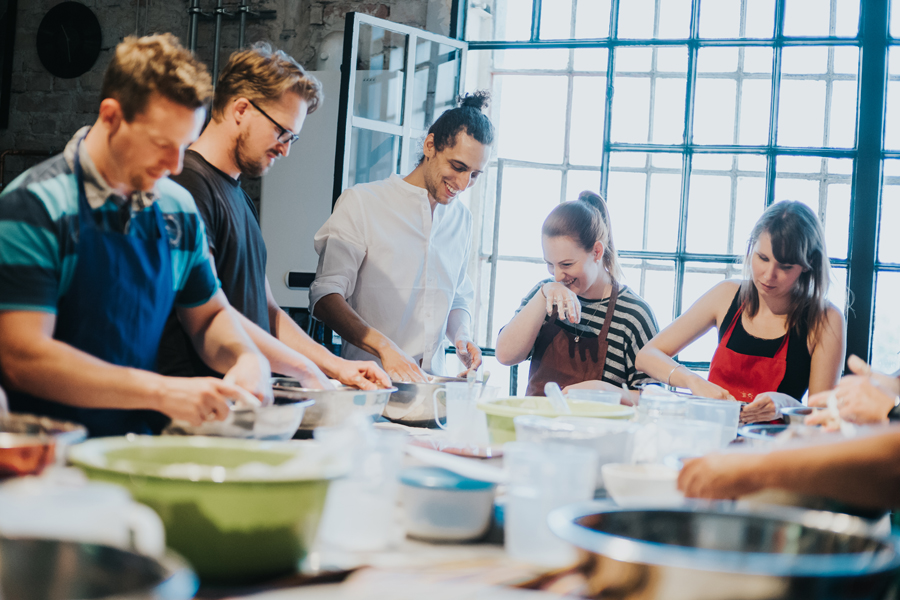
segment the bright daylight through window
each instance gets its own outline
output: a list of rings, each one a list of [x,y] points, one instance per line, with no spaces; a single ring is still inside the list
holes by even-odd
[[[465,38],[469,45],[465,90],[488,88],[494,96],[492,116],[499,129],[490,171],[473,190],[470,202],[482,228],[475,281],[478,289],[477,333],[480,344],[493,347],[499,329],[509,321],[524,295],[547,274],[540,248],[540,225],[553,206],[585,189],[604,192],[610,206],[615,241],[623,260],[628,285],[651,304],[662,328],[720,279],[739,277],[750,228],[769,203],[787,198],[807,203],[822,219],[834,272],[830,300],[846,310],[848,283],[853,291],[847,323],[866,330],[848,336],[848,351],[864,355],[870,347],[875,367],[888,372],[900,367],[900,319],[890,300],[900,294],[900,242],[889,224],[900,220],[900,159],[900,135],[900,108],[864,122],[866,106],[885,106],[885,69],[891,67],[886,101],[900,101],[900,48],[891,49],[889,62],[860,48],[881,48],[883,55],[892,42],[886,27],[860,31],[867,10],[887,12],[883,0],[491,0],[467,0]],[[716,346],[713,330],[678,357],[701,370]],[[885,157],[883,203],[879,211],[879,184],[866,196],[860,191],[874,177]],[[864,154],[860,140],[874,139],[875,153]],[[876,122],[875,137],[864,138],[866,123]],[[880,227],[882,235],[877,253],[870,240]],[[877,71],[871,76],[874,86],[859,78],[866,69]],[[883,118],[886,124],[886,153],[880,143]],[[528,366],[521,366],[519,391],[523,389]],[[488,368],[507,373],[494,359]],[[847,277],[854,264],[859,264],[857,277]]]

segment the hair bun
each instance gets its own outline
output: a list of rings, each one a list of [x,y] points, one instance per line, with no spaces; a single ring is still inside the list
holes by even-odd
[[[488,107],[490,100],[490,92],[483,90],[479,90],[471,94],[466,94],[463,96],[458,97],[457,101],[460,107],[471,107],[480,110],[482,110]]]

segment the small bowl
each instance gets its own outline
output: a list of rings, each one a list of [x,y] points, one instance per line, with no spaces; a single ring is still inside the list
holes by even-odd
[[[68,448],[87,439],[87,430],[83,425],[72,422],[54,419],[44,416],[22,413],[8,413],[0,416],[0,433],[39,435],[51,437],[55,443],[55,460],[58,465],[65,465]]]
[[[474,540],[483,537],[490,525],[496,484],[467,478],[445,469],[427,466],[409,467],[400,473],[401,493],[407,536],[425,540],[455,542]]]
[[[604,483],[608,493],[619,506],[674,506],[682,503],[684,497],[677,488],[678,471],[667,466],[656,464],[639,464],[611,463],[601,467]]]
[[[36,434],[0,433],[0,477],[16,476],[37,474],[54,461],[55,451],[55,443],[52,437]]]
[[[807,416],[826,409],[823,407],[797,406],[793,406],[779,409],[781,414],[787,424],[804,424]]]

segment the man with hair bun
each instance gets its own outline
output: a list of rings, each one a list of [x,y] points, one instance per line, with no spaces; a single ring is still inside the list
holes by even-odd
[[[240,176],[261,177],[277,158],[288,155],[292,143],[296,140],[307,115],[316,109],[322,98],[321,84],[290,56],[262,41],[247,49],[233,53],[219,76],[212,107],[212,119],[199,138],[186,152],[183,172],[173,178],[193,195],[207,228],[209,244],[223,289],[245,329],[269,360],[275,372],[298,378],[307,388],[332,388],[327,376],[366,390],[389,385],[388,377],[372,362],[348,361],[335,356],[309,338],[275,301],[266,277],[267,250],[263,239],[255,206],[240,185]],[[169,319],[160,349],[158,367],[160,373],[181,376],[218,375],[202,361],[191,344],[187,334],[174,313]]]
[[[9,393],[10,409],[84,423],[91,436],[158,433],[172,417],[196,425],[228,416],[228,400],[243,397],[248,390],[261,401],[271,401],[269,364],[237,322],[219,285],[209,257],[205,231],[190,194],[166,177],[181,171],[184,148],[199,135],[212,91],[211,79],[204,66],[170,34],[127,38],[117,46],[103,80],[97,122],[78,131],[62,153],[25,172],[3,190],[0,201],[0,380]],[[163,328],[173,306],[195,349],[227,379],[163,377],[153,372]]]
[[[394,381],[425,381],[427,372],[445,375],[444,337],[455,345],[458,356],[469,370],[481,365],[481,354],[470,333],[470,306],[475,292],[467,274],[468,253],[472,243],[472,217],[469,209],[455,198],[473,184],[486,167],[494,134],[491,122],[483,112],[490,95],[483,91],[460,98],[458,106],[443,113],[429,129],[418,166],[403,179],[396,174],[385,180],[356,185],[339,196],[332,215],[315,236],[315,247],[319,257],[316,278],[310,288],[310,311],[340,335],[344,341],[344,357],[377,359]]]

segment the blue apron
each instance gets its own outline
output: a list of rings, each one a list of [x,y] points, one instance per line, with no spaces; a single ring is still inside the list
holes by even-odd
[[[161,210],[155,201],[152,207],[155,226],[146,240],[127,234],[101,230],[96,223],[87,200],[79,157],[80,142],[73,162],[78,189],[79,221],[76,268],[68,292],[59,300],[54,338],[114,365],[153,371],[164,326],[173,307],[175,298],[169,242]],[[123,435],[130,432],[144,434],[159,433],[169,420],[164,414],[150,410],[103,409],[79,408],[14,392],[9,398],[11,410],[39,414],[84,424],[92,436]]]

